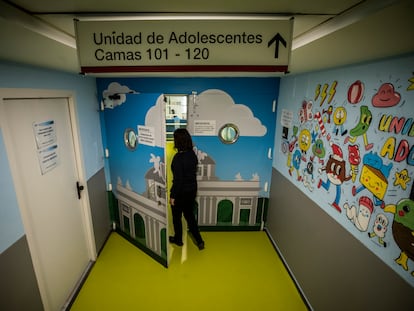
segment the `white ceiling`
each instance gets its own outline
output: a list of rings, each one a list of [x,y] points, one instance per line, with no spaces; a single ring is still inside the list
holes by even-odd
[[[255,0],[251,1],[241,0],[157,0],[143,1],[119,0],[115,1],[87,0],[60,1],[52,0],[17,0],[5,1],[1,0],[0,5],[0,60],[16,62],[76,73],[79,72],[76,48],[55,40],[74,40],[74,30],[73,19],[94,15],[112,15],[149,13],[153,14],[166,13],[251,14],[278,14],[294,17],[293,46],[289,71],[293,74],[325,69],[384,58],[414,52],[414,0],[369,0],[365,1],[349,0],[334,1],[330,0]]]

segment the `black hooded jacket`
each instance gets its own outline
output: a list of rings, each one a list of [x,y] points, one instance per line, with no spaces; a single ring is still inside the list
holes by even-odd
[[[172,161],[171,168],[173,175],[173,183],[171,188],[170,197],[173,198],[178,198],[184,195],[189,192],[197,191],[197,170],[198,160],[196,155],[192,149],[187,151],[179,152],[175,154]]]

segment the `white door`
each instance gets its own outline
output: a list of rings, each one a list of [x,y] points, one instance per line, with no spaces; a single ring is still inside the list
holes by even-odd
[[[60,310],[87,268],[91,258],[87,235],[87,225],[81,202],[78,198],[76,183],[79,179],[77,170],[68,98],[48,98],[46,99],[5,99],[0,110],[4,136],[19,204],[37,279],[45,310]]]

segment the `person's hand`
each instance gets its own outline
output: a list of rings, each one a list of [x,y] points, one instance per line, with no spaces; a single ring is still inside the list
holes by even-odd
[[[170,198],[170,202],[171,206],[174,206],[175,200],[174,198]]]

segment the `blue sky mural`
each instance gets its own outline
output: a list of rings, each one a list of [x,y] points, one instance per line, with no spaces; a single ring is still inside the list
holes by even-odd
[[[167,195],[168,191],[166,163],[166,130],[165,113],[166,105],[164,95],[189,95],[187,118],[187,125],[194,142],[200,162],[200,181],[198,195],[199,224],[206,226],[250,226],[259,229],[262,221],[262,208],[259,197],[268,198],[270,186],[276,110],[275,101],[277,97],[278,79],[158,79],[110,78],[112,79],[97,79],[99,99],[103,110],[102,121],[104,147],[108,149],[109,157],[106,161],[106,172],[110,179],[113,192],[120,203],[117,209],[120,221],[119,228],[141,246],[150,249],[163,264],[168,260],[166,236],[168,236],[167,209]],[[224,144],[218,135],[219,128],[228,123],[236,125],[239,130],[239,138],[232,144]],[[218,211],[222,209],[222,201],[231,202],[231,219],[224,218]],[[209,132],[194,130],[194,122],[206,120],[212,128]],[[204,198],[217,195],[217,207],[210,206]],[[213,170],[203,169],[211,164],[211,160],[215,162]],[[208,164],[202,161],[208,155]],[[207,189],[216,189],[214,193]]]
[[[194,142],[199,150],[207,153],[216,163],[216,176],[222,180],[227,180],[260,178],[261,189],[261,196],[268,197],[268,192],[264,191],[265,183],[270,184],[275,122],[274,102],[277,98],[279,78],[196,78],[192,79],[180,78],[153,78],[143,79],[123,78],[113,79],[98,79],[98,87],[99,101],[109,94],[118,94],[120,98],[107,102],[102,103],[117,115],[114,120],[126,119],[116,124],[106,124],[105,134],[108,141],[113,139],[114,132],[119,131],[127,127],[137,128],[137,121],[144,125],[147,114],[143,112],[151,109],[158,112],[157,103],[159,94],[196,94],[196,100],[200,105],[207,94],[215,93],[217,100],[205,104],[206,109],[199,111],[191,117],[189,112],[189,119],[200,118],[215,120],[217,130],[222,123],[233,122],[240,128],[240,137],[235,144],[227,145],[223,144],[216,135],[193,136]],[[125,177],[129,174],[137,174],[137,170],[131,170],[131,165],[140,166],[145,165],[149,159],[136,159],[134,164],[127,160],[120,164],[120,169],[125,170]],[[118,139],[115,148],[111,153],[118,152],[125,153],[127,157],[134,157],[125,150],[122,141]],[[252,131],[251,121],[257,125],[258,130]],[[161,124],[159,130],[156,124],[156,135],[160,134]],[[134,189],[142,190],[142,186],[135,185]],[[230,108],[225,112],[224,107]],[[139,149],[147,146],[138,146]]]

